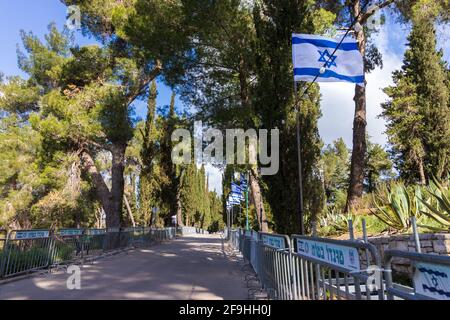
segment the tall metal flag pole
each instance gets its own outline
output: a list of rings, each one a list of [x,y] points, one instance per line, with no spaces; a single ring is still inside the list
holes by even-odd
[[[324,62],[323,66],[319,70],[312,81],[310,79],[311,74],[310,72],[311,68],[304,68],[299,73],[306,76],[305,81],[311,82],[308,86],[298,98],[297,87],[297,82],[294,78],[295,108],[297,114],[297,143],[299,178],[299,214],[301,233],[303,236],[304,232],[304,221],[303,217],[304,215],[303,196],[302,175],[301,152],[300,117],[300,108],[299,103],[301,103],[301,99],[305,96],[316,81],[327,73],[326,67],[331,63],[336,66],[335,60],[337,51],[341,48],[344,41],[350,32],[356,25],[360,16],[364,11],[371,1],[367,1],[358,14],[353,20],[341,40],[337,44],[331,54],[326,50],[324,51],[323,56],[319,60],[319,62]],[[333,77],[343,79],[345,81],[358,83],[359,82],[353,79],[357,79],[360,77],[342,77],[341,75],[334,73],[328,73],[325,78],[328,77]],[[363,61],[361,58],[361,66],[363,66]],[[295,61],[294,63],[294,75],[295,73]],[[364,79],[362,79],[361,83],[364,83]],[[362,78],[364,78],[364,74],[363,72]],[[322,56],[322,52],[319,52]],[[328,55],[328,58],[324,58]]]
[[[299,193],[299,211],[300,229],[301,235],[304,235],[304,220],[303,216],[304,216],[303,193],[302,170],[301,146],[300,118],[300,107],[298,103],[297,84],[294,80],[294,89],[296,110],[296,120],[297,142],[298,164]]]
[[[246,201],[246,230],[248,231],[250,230],[249,225],[249,217],[248,204],[249,200],[248,202],[249,194],[248,196],[249,179],[249,175],[247,172],[247,177],[245,193]]]

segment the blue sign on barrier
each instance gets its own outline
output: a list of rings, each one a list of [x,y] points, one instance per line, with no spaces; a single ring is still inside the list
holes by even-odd
[[[450,300],[450,267],[446,266],[419,262],[415,264],[416,270],[414,277],[414,282],[415,292],[424,296],[440,300]]]
[[[64,236],[79,236],[83,234],[83,229],[61,229],[63,230],[59,230],[59,235]]]
[[[96,235],[105,234],[106,232],[106,230],[104,229],[89,229],[88,231],[87,229],[87,234],[90,235]]]
[[[285,239],[283,236],[271,235],[265,234],[263,234],[261,235],[263,243],[268,246],[278,249],[286,249]]]
[[[49,237],[49,233],[51,233],[47,230],[37,230],[33,231],[16,231],[15,235],[15,239],[19,240],[20,239],[30,239],[47,238]]]
[[[297,239],[297,253],[307,257],[310,257],[328,263],[332,265],[346,268],[351,270],[360,271],[360,264],[358,250],[355,248],[326,242],[322,242],[315,240]]]

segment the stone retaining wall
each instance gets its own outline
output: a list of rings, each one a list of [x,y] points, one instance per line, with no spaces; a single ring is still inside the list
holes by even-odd
[[[381,256],[382,261],[384,262],[384,251],[389,249],[416,252],[414,239],[413,235],[400,235],[396,236],[390,236],[372,237],[367,240],[376,247]],[[419,235],[422,253],[426,253],[442,255],[450,255],[450,234],[421,234]],[[394,271],[405,275],[412,276],[413,270],[408,259],[395,258],[393,261],[392,267]]]

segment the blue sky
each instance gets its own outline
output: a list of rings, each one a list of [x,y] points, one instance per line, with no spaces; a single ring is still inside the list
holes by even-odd
[[[59,0],[0,0],[0,68],[5,75],[20,75],[25,76],[17,67],[16,45],[21,42],[19,33],[21,29],[32,32],[42,39],[47,30],[48,23],[55,22],[60,30],[64,26],[66,19],[66,8]],[[381,112],[380,104],[387,99],[381,89],[393,83],[391,75],[394,70],[401,68],[403,57],[407,42],[406,38],[409,32],[408,26],[395,24],[393,18],[388,16],[387,23],[381,27],[380,31],[374,38],[376,44],[384,56],[384,68],[376,70],[367,76],[367,113],[368,131],[373,141],[385,146],[387,142],[385,134],[385,121],[377,117]],[[325,143],[330,143],[342,136],[347,144],[351,149],[354,106],[353,98],[354,92],[354,85],[343,83],[322,83],[321,87],[322,99],[321,107],[323,116],[319,121],[319,128],[321,136]],[[450,61],[450,38],[449,25],[439,27],[437,31],[438,47],[444,49],[444,57],[445,61]],[[170,101],[171,89],[159,83],[158,90],[158,106],[168,105]],[[221,191],[221,175],[219,171],[207,165],[210,176],[211,188]],[[146,102],[137,102],[136,107],[136,113],[138,117],[144,118],[146,113]],[[82,45],[95,43],[94,39],[86,38],[77,32],[76,37],[77,44]],[[177,100],[178,108],[182,103]]]

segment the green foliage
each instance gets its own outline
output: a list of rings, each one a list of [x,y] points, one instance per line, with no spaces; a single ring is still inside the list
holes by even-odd
[[[315,33],[313,21],[319,22],[317,14],[325,14],[325,11],[310,10],[309,1],[283,1],[260,1],[254,6],[253,17],[255,32],[255,55],[254,71],[258,79],[254,89],[253,103],[257,117],[261,122],[261,127],[271,129],[276,127],[280,129],[280,164],[280,171],[277,175],[264,177],[264,181],[267,185],[267,191],[265,195],[269,203],[272,212],[276,231],[282,233],[299,233],[298,211],[298,157],[296,147],[296,125],[295,94],[293,90],[291,42],[292,32]],[[319,166],[322,144],[318,131],[317,122],[321,115],[320,108],[320,96],[318,87],[314,85],[299,103],[302,149],[301,147],[302,160],[304,195],[304,205],[306,225],[306,231],[310,232],[315,228],[318,218],[322,213],[324,208],[324,190]],[[298,95],[304,91],[308,85],[301,83],[298,87]],[[322,24],[319,29],[324,30],[327,26]],[[327,22],[326,16],[322,21]]]
[[[449,231],[450,229],[450,190],[447,186],[446,188],[433,177],[433,181],[431,182],[426,191],[430,198],[426,200],[422,198],[418,198],[426,208],[426,210],[421,210],[421,213],[429,217],[437,222],[440,226],[429,228],[434,230]]]
[[[216,230],[223,225],[224,204],[215,193],[209,192],[205,169],[195,166],[175,166],[171,159],[171,133],[178,127],[191,128],[191,120],[175,115],[175,95],[163,116],[156,114],[156,84],[149,84],[158,76],[177,90],[190,105],[198,110],[197,117],[221,129],[233,127],[264,129],[280,128],[280,173],[259,180],[268,221],[280,233],[299,232],[295,93],[292,86],[291,33],[296,32],[323,34],[349,21],[351,3],[347,1],[277,0],[254,1],[249,6],[235,0],[210,1],[186,0],[139,0],[123,1],[101,0],[64,0],[66,5],[77,4],[81,7],[83,32],[100,40],[101,45],[74,47],[73,38],[66,30],[60,33],[52,23],[44,42],[31,33],[21,32],[24,50],[18,52],[19,67],[28,74],[28,81],[18,77],[0,78],[0,188],[0,225],[22,227],[37,226],[48,227],[92,225],[101,203],[108,216],[117,216],[120,224],[124,184],[136,222],[150,225],[152,206],[161,208],[157,224],[168,223],[171,215],[181,211],[186,224]],[[390,99],[383,107],[383,116],[387,121],[391,157],[406,183],[424,182],[434,174],[442,181],[449,170],[450,148],[449,102],[450,74],[436,47],[434,24],[437,17],[446,19],[444,1],[415,0],[408,4],[401,0],[395,5],[413,24],[403,69],[394,73],[394,86],[384,89]],[[338,215],[344,209],[349,172],[349,152],[341,138],[323,151],[317,123],[321,115],[319,87],[314,85],[299,103],[305,211],[308,231],[312,231],[328,205],[327,226],[337,232],[343,232],[348,216]],[[370,192],[376,190],[374,214],[391,228],[401,231],[409,230],[409,217],[416,214],[427,227],[437,227],[426,219],[435,219],[434,223],[448,228],[448,194],[433,182],[427,191],[394,185],[383,191],[382,181],[392,177],[392,161],[380,145],[369,143],[365,165],[366,189]],[[368,72],[383,63],[381,58],[368,33],[366,64]],[[148,97],[147,121],[137,124],[133,120],[133,102]],[[224,174],[224,197],[229,191],[230,172],[237,168],[227,167]],[[251,207],[252,223],[256,224],[256,209]],[[302,93],[307,85],[300,82],[298,90]],[[86,165],[90,156],[95,166]],[[361,0],[362,6],[370,2]]]
[[[390,179],[394,177],[394,173],[392,172],[393,164],[389,157],[389,155],[380,144],[372,143],[367,139],[368,143],[367,144],[368,154],[367,154],[365,170],[366,183],[366,187],[369,192],[373,192],[378,184],[379,184],[386,180]]]
[[[376,208],[369,211],[391,228],[399,232],[405,232],[411,230],[411,217],[416,217],[419,224],[421,221],[421,212],[424,207],[420,200],[422,197],[422,192],[420,187],[411,188],[407,189],[402,183],[391,183],[390,186],[382,185],[373,195],[373,202]]]
[[[345,191],[348,187],[349,171],[349,152],[347,146],[341,137],[339,140],[334,141],[332,145],[328,145],[323,152],[322,155],[324,182],[325,190],[328,204],[331,205],[331,202],[337,206],[337,211],[342,211],[344,208],[346,199],[346,195]],[[344,192],[345,194],[345,198],[343,198]]]
[[[0,96],[0,109],[9,113],[15,113],[20,116],[25,116],[31,111],[37,111],[38,107],[37,103],[39,99],[39,88],[30,84],[30,81],[26,81],[18,77],[11,77],[7,79],[6,83],[0,83],[0,92],[2,93]]]
[[[448,72],[445,64],[442,60],[442,53],[436,50],[435,19],[436,9],[433,1],[423,0],[417,2],[412,8],[413,13],[411,17],[413,25],[412,31],[409,37],[409,48],[406,52],[402,69],[393,73],[394,85],[385,89],[385,93],[389,96],[390,100],[382,105],[383,111],[382,115],[387,121],[387,132],[394,162],[402,178],[409,183],[419,182],[423,184],[434,174],[440,179],[445,179],[450,166],[450,113],[448,108],[450,97],[448,81]]]
[[[350,223],[349,222],[351,219],[354,229],[360,224],[361,220],[360,216],[349,214],[337,214],[333,212],[328,212],[326,216],[321,218],[320,222],[321,226],[321,230],[320,233],[322,234],[326,232],[326,235],[339,235],[344,234],[349,232]]]

